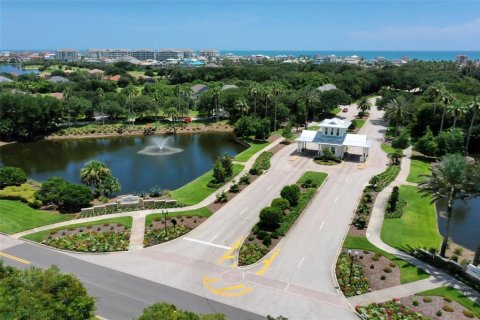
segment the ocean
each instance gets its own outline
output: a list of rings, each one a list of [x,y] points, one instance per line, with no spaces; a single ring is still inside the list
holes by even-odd
[[[340,57],[356,55],[364,58],[367,60],[371,60],[375,58],[382,57],[388,60],[398,60],[404,57],[407,57],[411,60],[416,59],[426,61],[455,61],[456,55],[466,55],[472,60],[480,60],[480,51],[359,51],[334,51],[336,50],[328,51],[318,50],[320,51],[280,50],[276,51],[270,50],[221,50],[221,56],[230,53],[241,56],[249,56],[257,54],[261,54],[274,57],[280,55],[292,56],[296,57],[301,56],[312,56],[319,55],[324,56],[333,55]]]

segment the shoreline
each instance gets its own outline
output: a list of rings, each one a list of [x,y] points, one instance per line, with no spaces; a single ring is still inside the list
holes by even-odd
[[[46,140],[68,140],[87,139],[104,138],[127,137],[133,137],[166,134],[174,134],[173,129],[169,128],[161,127],[151,134],[145,135],[143,130],[144,129],[121,133],[114,132],[104,133],[80,134],[74,134],[62,135],[54,134],[46,136],[42,139],[30,141],[31,142]],[[186,134],[210,132],[220,132],[227,133],[233,132],[233,126],[226,124],[219,124],[205,125],[200,125],[183,127],[179,126],[176,131],[177,134]],[[0,147],[10,144],[18,143],[19,141],[0,141]]]

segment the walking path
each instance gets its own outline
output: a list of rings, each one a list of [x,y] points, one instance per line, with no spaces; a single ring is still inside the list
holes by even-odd
[[[135,250],[142,249],[143,245],[145,228],[145,219],[147,215],[155,213],[160,213],[163,209],[149,209],[147,210],[141,210],[111,214],[71,220],[63,222],[47,225],[24,231],[12,235],[10,236],[17,239],[26,235],[59,227],[65,227],[74,224],[98,221],[98,220],[129,216],[133,218],[131,232],[129,250]],[[216,194],[223,191],[226,191],[230,188],[231,182],[229,182],[207,197],[197,204],[186,207],[174,208],[167,209],[170,212],[180,212],[198,209],[207,206],[216,200]],[[241,163],[244,165],[244,169],[231,181],[236,180],[243,175],[249,172],[257,157],[263,152],[271,149],[281,143],[285,138],[279,138],[253,155],[247,162]]]
[[[396,298],[401,298],[423,291],[439,287],[448,286],[452,287],[460,291],[476,303],[480,305],[480,293],[446,273],[430,265],[423,262],[404,252],[398,250],[384,243],[381,238],[381,232],[386,204],[394,186],[407,185],[416,185],[411,183],[405,182],[410,170],[411,158],[411,147],[404,151],[405,157],[402,159],[400,172],[395,180],[380,193],[378,195],[375,202],[366,234],[367,239],[377,247],[402,259],[417,267],[422,269],[429,273],[430,277],[426,279],[410,283],[392,287],[348,298],[349,303],[353,306],[362,305],[367,305],[374,302],[378,303],[387,301]]]

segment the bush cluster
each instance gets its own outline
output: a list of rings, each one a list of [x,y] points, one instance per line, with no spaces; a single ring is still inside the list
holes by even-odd
[[[232,177],[233,173],[233,165],[231,157],[226,154],[222,156],[217,158],[215,165],[213,169],[213,176],[212,180],[208,183],[208,187],[217,188],[222,185]]]
[[[10,186],[19,186],[27,181],[27,176],[25,172],[20,168],[16,167],[7,166],[3,167],[0,167],[0,189]]]
[[[43,243],[56,248],[74,251],[89,252],[104,252],[123,251],[128,250],[129,243],[130,231],[116,232],[112,232],[80,232],[75,234],[52,238],[42,241]]]
[[[394,186],[391,194],[388,200],[385,214],[385,218],[401,218],[403,214],[403,208],[405,207],[406,203],[405,201],[399,198],[399,188],[398,186]]]
[[[2,190],[0,190],[0,199],[17,200],[27,203],[30,207],[38,207],[43,203],[35,197],[35,190],[32,185],[28,183],[24,183],[19,186],[10,186],[6,187]]]
[[[383,189],[393,181],[394,181],[400,171],[400,166],[398,165],[390,165],[385,171],[379,174],[374,176],[370,179],[369,184],[367,187],[370,191],[371,190],[378,192],[382,191]]]
[[[54,177],[43,183],[39,191],[34,194],[44,204],[53,204],[57,206],[61,212],[77,212],[83,207],[88,207],[90,203],[94,198],[92,192],[88,187],[81,185],[73,184],[62,178]]]
[[[261,175],[264,171],[269,169],[270,167],[270,160],[274,153],[270,152],[262,152],[257,158],[249,172],[250,174],[255,175]]]

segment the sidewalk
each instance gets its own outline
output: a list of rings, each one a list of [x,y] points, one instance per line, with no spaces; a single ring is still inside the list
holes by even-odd
[[[415,266],[424,270],[430,274],[430,278],[381,290],[349,298],[348,299],[352,306],[361,305],[367,305],[374,302],[378,303],[387,301],[396,298],[401,298],[423,291],[445,286],[450,286],[460,291],[476,303],[480,305],[480,293],[446,273],[430,265],[425,263],[406,253],[398,250],[384,243],[381,238],[381,232],[386,204],[394,186],[406,185],[413,185],[405,181],[409,174],[411,159],[411,147],[403,151],[405,156],[402,160],[400,173],[395,180],[380,193],[378,195],[373,208],[366,234],[367,239],[375,246],[406,261]]]

